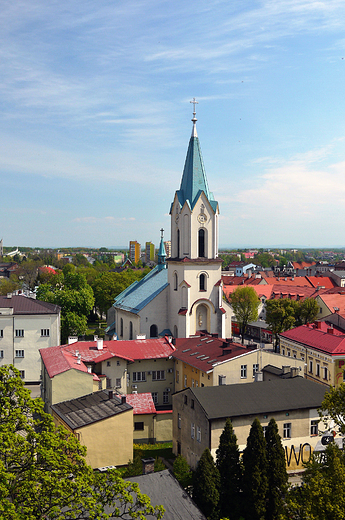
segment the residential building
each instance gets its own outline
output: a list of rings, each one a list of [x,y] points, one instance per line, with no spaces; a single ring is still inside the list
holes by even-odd
[[[147,263],[155,260],[155,247],[153,243],[151,242],[146,242],[145,247],[145,262]]]
[[[26,384],[39,384],[41,380],[41,362],[39,350],[45,349],[60,344],[60,308],[56,305],[19,295],[10,294],[6,296],[0,296],[0,365],[13,364],[20,372],[22,378]]]
[[[188,387],[193,388],[254,382],[266,365],[273,365],[279,369],[288,364],[286,359],[270,350],[259,349],[237,343],[230,340],[225,340],[201,333],[197,336],[184,339],[180,338],[176,340],[176,349],[172,355],[175,360],[175,392]],[[296,359],[289,359],[290,365],[296,368],[298,374],[304,374],[304,362]]]
[[[282,356],[299,359],[305,363],[305,377],[311,380],[327,386],[337,386],[345,380],[344,372],[345,364],[345,332],[332,325],[319,321],[314,324],[303,325],[287,331],[279,335],[280,339],[280,352]]]
[[[110,389],[123,394],[151,392],[156,409],[171,409],[171,396],[174,391],[174,361],[171,357],[176,348],[165,338],[124,341],[111,340],[79,341],[74,343],[40,351],[43,365],[42,397],[46,404],[47,410],[56,403],[80,397],[100,389]]]
[[[108,466],[126,465],[133,457],[133,408],[126,401],[126,396],[115,396],[112,391],[104,390],[75,399],[52,405],[52,414],[55,422],[63,426],[77,437],[81,444],[87,447],[86,461],[93,469]]]
[[[132,393],[127,395],[127,401],[133,408],[133,419],[134,423],[133,436],[133,442],[138,443],[151,443],[172,442],[172,409],[157,411],[151,393],[140,393],[136,394]]]
[[[201,330],[228,338],[231,334],[231,308],[223,299],[221,272],[222,261],[218,256],[218,226],[219,206],[209,189],[196,128],[196,117],[193,111],[193,126],[180,187],[176,192],[170,209],[171,221],[171,255],[167,260],[162,236],[157,269],[152,271],[142,280],[134,284],[117,297],[114,304],[115,319],[109,315],[109,325],[115,320],[118,337],[126,339],[141,333],[152,336],[153,331],[159,334],[171,333],[175,338],[190,336]],[[121,318],[123,325],[121,329]]]
[[[185,457],[191,468],[195,469],[204,450],[208,448],[215,459],[221,433],[224,428],[226,419],[230,418],[237,438],[240,451],[245,448],[251,426],[255,418],[259,419],[264,429],[268,426],[270,419],[275,418],[286,454],[286,464],[288,470],[302,469],[302,463],[308,461],[318,440],[318,424],[319,418],[317,410],[322,402],[327,389],[323,386],[300,377],[285,379],[278,379],[250,384],[238,384],[200,388],[188,388],[174,394],[173,399],[173,450],[175,455],[180,454]]]
[[[167,258],[171,257],[171,240],[167,240],[169,241],[164,241],[164,244],[166,252],[166,256]]]
[[[132,262],[137,264],[141,257],[141,245],[136,241],[130,241],[129,246],[129,257],[131,261]]]

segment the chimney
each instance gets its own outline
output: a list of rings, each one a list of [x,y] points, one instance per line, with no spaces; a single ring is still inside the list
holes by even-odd
[[[108,395],[109,399],[113,399],[113,390],[109,390],[108,393]]]
[[[298,367],[291,367],[291,376],[292,378],[297,376],[298,374]]]
[[[68,345],[72,344],[76,342],[78,342],[78,337],[76,336],[69,336],[68,339]]]
[[[7,293],[7,299],[12,299],[12,293]]]
[[[126,404],[126,395],[122,395],[121,398],[121,404]]]
[[[90,365],[87,366],[87,371],[88,373],[92,373],[92,366]]]
[[[149,458],[145,459],[142,459],[143,469],[143,473],[144,475],[149,474],[154,472],[154,465],[155,459],[153,458]]]
[[[97,350],[103,350],[103,338],[97,338]]]
[[[321,329],[322,328],[322,324],[320,321],[316,322],[317,328],[317,329]]]
[[[290,370],[290,366],[282,366],[282,373],[283,375],[287,374]]]
[[[77,364],[80,365],[81,363],[81,355],[79,354],[77,358]]]
[[[327,331],[328,334],[334,334],[334,330],[332,325],[331,327],[328,328]]]

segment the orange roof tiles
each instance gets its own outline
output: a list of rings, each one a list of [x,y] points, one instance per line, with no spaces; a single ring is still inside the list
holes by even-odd
[[[327,333],[312,326],[303,325],[280,334],[280,337],[297,342],[304,345],[326,353],[332,355],[336,355],[345,354],[345,335],[340,335],[334,328],[332,333]]]

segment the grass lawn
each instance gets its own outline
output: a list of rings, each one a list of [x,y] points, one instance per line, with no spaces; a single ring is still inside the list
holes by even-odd
[[[152,457],[154,458],[158,457],[162,457],[167,460],[173,462],[176,457],[175,456],[172,451],[172,443],[159,443],[155,444],[133,444],[134,451],[134,455],[139,454],[141,458],[148,458]]]

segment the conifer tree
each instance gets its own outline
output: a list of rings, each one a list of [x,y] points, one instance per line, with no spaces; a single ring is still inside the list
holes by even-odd
[[[237,442],[237,438],[233,430],[232,422],[228,418],[220,438],[219,446],[216,453],[216,465],[220,474],[220,499],[219,503],[220,517],[232,520],[236,520],[240,517],[241,509],[240,499],[241,495],[241,469],[240,456]]]
[[[281,438],[279,434],[277,425],[274,419],[272,418],[269,423],[266,433],[267,457],[269,469],[268,474],[268,478],[269,486],[267,498],[267,505],[266,520],[276,520],[283,507],[283,499],[288,487],[288,477],[286,469],[285,453],[281,442]]]
[[[268,468],[266,443],[262,428],[258,419],[256,418],[251,427],[249,435],[247,439],[247,445],[243,453],[243,463],[244,467],[243,480],[243,498],[245,506],[245,518],[252,520],[264,520],[266,513],[266,506],[268,487],[268,476],[267,478]]]
[[[219,472],[215,464],[212,456],[208,448],[206,448],[200,459],[194,474],[193,483],[193,499],[207,518],[210,520],[216,520],[218,516],[219,488],[220,480]]]

